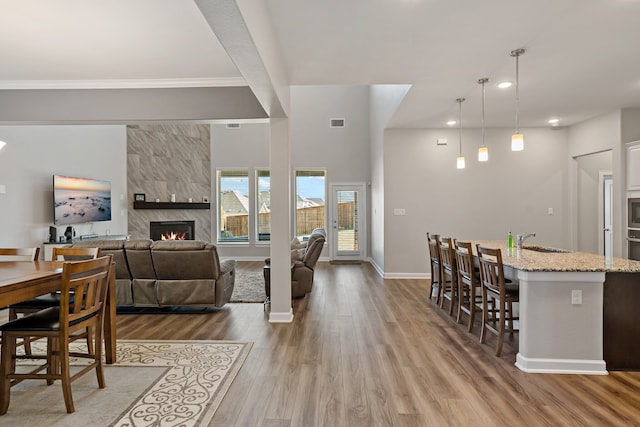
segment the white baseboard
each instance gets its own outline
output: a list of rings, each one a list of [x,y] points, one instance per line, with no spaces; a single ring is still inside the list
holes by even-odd
[[[516,359],[515,365],[521,370],[528,373],[576,374],[597,375],[608,375],[606,368],[606,362],[602,360],[558,359],[528,358],[518,353]]]
[[[291,309],[287,312],[270,312],[269,317],[269,322],[272,323],[292,323],[294,318],[292,309]]]
[[[428,273],[385,273],[383,277],[386,279],[430,279],[430,274]]]

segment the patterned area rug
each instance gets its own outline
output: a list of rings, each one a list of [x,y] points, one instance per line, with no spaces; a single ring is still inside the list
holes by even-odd
[[[56,381],[53,386],[46,386],[44,381],[25,381],[11,388],[11,400],[8,413],[0,418],[0,425],[95,426],[177,426],[192,427],[207,426],[249,353],[252,343],[225,341],[136,341],[118,340],[117,345],[117,364],[105,366],[105,379],[107,388],[99,390],[94,372],[87,373],[71,385],[76,412],[72,414],[66,414],[60,382]],[[83,361],[72,361],[78,370]]]
[[[230,302],[257,303],[262,303],[266,300],[266,295],[264,287],[264,279],[262,271],[245,271],[239,270],[236,274],[233,294],[231,297]]]

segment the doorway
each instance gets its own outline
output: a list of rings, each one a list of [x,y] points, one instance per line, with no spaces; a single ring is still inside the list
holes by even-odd
[[[605,151],[593,153],[575,157],[576,171],[576,209],[575,213],[576,229],[576,250],[584,252],[605,255],[605,246],[609,254],[613,253],[612,202],[612,187],[613,179],[612,170],[613,158],[611,149]],[[610,230],[605,232],[605,228]]]
[[[602,254],[609,260],[613,255],[613,178],[611,172],[600,172],[599,177],[600,187],[602,190],[601,194],[602,206],[601,212],[602,218],[601,222],[602,226],[601,241],[598,248],[602,248]]]
[[[366,247],[366,226],[365,222],[366,214],[366,186],[363,182],[354,184],[330,184],[331,204],[331,214],[330,241],[330,261],[344,261],[357,262],[363,260]]]

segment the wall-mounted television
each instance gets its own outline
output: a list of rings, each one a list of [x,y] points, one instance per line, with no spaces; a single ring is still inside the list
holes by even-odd
[[[54,223],[57,225],[73,224],[111,220],[111,185],[110,181],[55,175],[54,174],[53,180],[54,214]]]

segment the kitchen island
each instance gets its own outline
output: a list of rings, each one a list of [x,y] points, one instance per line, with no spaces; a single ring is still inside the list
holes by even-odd
[[[594,254],[526,244],[520,249],[508,249],[504,241],[473,241],[474,244],[501,249],[506,276],[518,280],[520,287],[519,320],[519,347],[515,365],[525,372],[586,374],[607,374],[607,369],[640,369],[640,323],[639,310],[618,310],[624,306],[640,307],[640,262],[617,258],[608,258]]]

